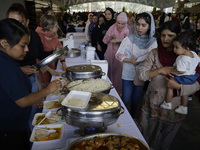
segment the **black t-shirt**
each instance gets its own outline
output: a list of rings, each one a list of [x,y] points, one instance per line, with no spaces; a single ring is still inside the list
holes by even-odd
[[[36,31],[31,30],[30,33],[31,37],[30,35],[30,41],[28,46],[29,50],[29,51],[25,57],[23,61],[20,61],[20,66],[22,66],[31,65],[29,66],[36,64],[36,58],[38,58],[40,60],[44,59],[46,55],[42,44],[41,40],[39,36]]]

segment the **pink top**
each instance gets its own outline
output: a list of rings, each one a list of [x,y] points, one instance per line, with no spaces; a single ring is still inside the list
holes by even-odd
[[[122,85],[121,84],[122,66],[122,62],[121,62],[115,58],[115,55],[120,45],[120,43],[112,43],[111,40],[112,40],[111,36],[114,35],[115,35],[116,39],[122,41],[128,34],[129,36],[129,30],[127,26],[120,30],[117,29],[117,22],[110,27],[106,33],[106,34],[103,39],[103,42],[108,45],[107,49],[104,55],[104,59],[108,61],[108,76],[119,94],[121,94]]]
[[[48,51],[48,52],[56,50],[62,48],[62,45],[58,39],[58,37],[56,33],[53,34],[48,32],[49,31],[43,31],[42,27],[38,27],[37,26],[36,31],[39,35],[41,39],[44,49],[44,51]]]

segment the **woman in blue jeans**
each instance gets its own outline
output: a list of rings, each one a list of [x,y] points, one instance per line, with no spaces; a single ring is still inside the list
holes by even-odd
[[[147,12],[144,12],[139,14],[138,13],[136,21],[134,25],[134,30],[133,34],[126,37],[124,39],[120,45],[120,46],[116,54],[116,59],[123,62],[122,81],[122,100],[126,106],[128,104],[131,99],[130,115],[131,114],[134,119],[135,115],[135,112],[137,108],[138,103],[142,95],[143,89],[143,85],[144,83],[138,79],[138,75],[137,74],[138,70],[142,63],[145,59],[147,54],[153,49],[157,47],[157,42],[155,38],[153,36],[155,33],[155,27],[153,15]]]

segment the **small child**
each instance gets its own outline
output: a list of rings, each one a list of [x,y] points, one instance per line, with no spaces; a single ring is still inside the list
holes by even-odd
[[[193,51],[196,49],[196,45],[195,38],[191,33],[187,32],[182,32],[180,35],[175,38],[173,42],[174,46],[174,52],[178,55],[179,55],[176,59],[176,63],[175,61],[174,65],[177,68],[171,73],[177,75],[172,78],[179,83],[184,85],[191,84],[195,83],[199,75],[195,70],[200,61],[200,59],[196,53]],[[172,106],[171,101],[173,97],[173,89],[169,88],[168,87],[166,95],[166,99],[160,106],[161,108],[168,109],[172,109]],[[175,112],[182,114],[187,114],[188,108],[187,110],[188,96],[182,96],[181,99],[181,104],[177,109],[176,107]]]

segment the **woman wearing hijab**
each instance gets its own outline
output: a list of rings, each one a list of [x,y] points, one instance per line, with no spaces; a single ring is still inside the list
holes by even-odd
[[[105,21],[106,20],[104,15],[102,14],[101,14],[98,19],[98,25],[93,29],[91,37],[91,42],[92,46],[96,48],[96,52],[100,60],[103,60],[104,56],[103,58],[104,52],[103,54],[101,50],[100,52],[97,48],[97,43],[99,40],[99,36],[102,32],[102,26],[104,25]]]
[[[106,17],[105,23],[101,25],[101,31],[102,31],[99,35],[97,43],[97,50],[101,52],[102,53],[102,57],[100,58],[104,59],[104,55],[107,48],[107,44],[104,43],[103,40],[104,37],[109,28],[117,21],[114,18],[114,13],[113,9],[108,7],[107,9],[106,7],[105,14],[105,19]]]
[[[119,94],[120,96],[121,94],[122,84],[121,84],[122,66],[122,62],[118,61],[115,57],[115,55],[120,45],[120,43],[128,34],[129,36],[129,30],[127,26],[127,17],[126,13],[123,12],[119,14],[117,18],[117,22],[110,27],[103,39],[103,42],[108,45],[106,52],[104,56],[104,59],[108,61],[108,76]],[[115,42],[115,41],[119,41],[120,42]]]
[[[139,70],[139,77],[144,81],[150,80],[148,88],[144,96],[143,103],[141,110],[141,114],[139,122],[139,127],[145,139],[151,148],[155,150],[168,150],[182,122],[186,115],[179,114],[174,111],[174,109],[180,105],[182,95],[191,95],[193,91],[199,90],[199,85],[197,81],[192,85],[183,85],[179,84],[172,79],[168,79],[167,77],[170,73],[173,65],[177,57],[173,50],[174,49],[173,45],[173,41],[180,32],[180,26],[179,22],[175,21],[168,21],[161,26],[159,44],[157,49],[153,49],[146,58],[143,64]],[[160,108],[160,104],[162,104],[165,99],[166,91],[166,87],[178,89],[174,91],[173,106],[172,110],[168,110]]]
[[[89,43],[91,40],[91,38],[89,34],[89,26],[92,22],[93,14],[91,13],[88,14],[88,19],[86,23],[85,30],[86,39]]]
[[[152,49],[157,48],[157,42],[155,38],[153,37],[155,33],[155,27],[153,15],[147,12],[142,12],[144,13],[138,14],[134,27],[134,34],[132,34],[126,37],[122,42],[116,54],[116,59],[117,59],[122,62],[123,62],[122,81],[122,100],[126,106],[131,99],[131,103],[130,112],[133,118],[135,116],[135,112],[139,101],[141,97],[143,89],[143,82],[139,83],[137,81],[136,73],[144,60],[146,56]]]

